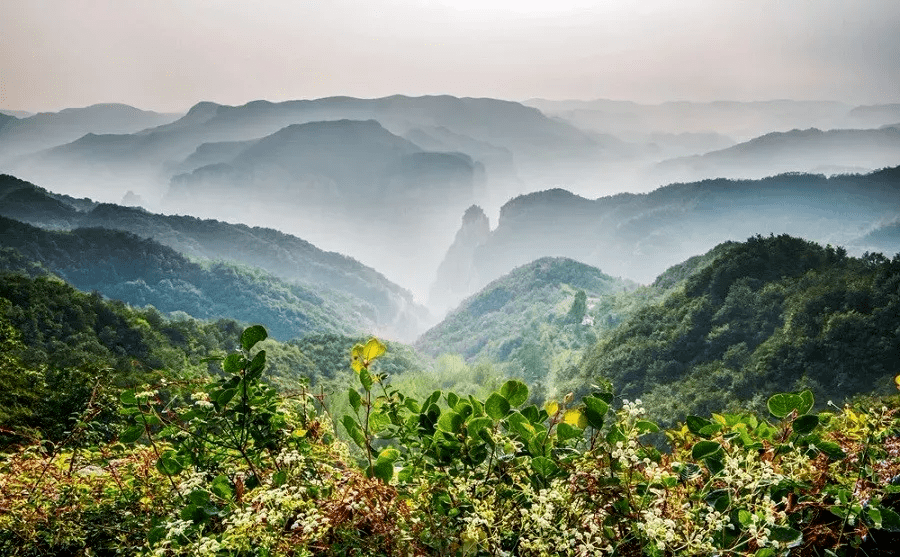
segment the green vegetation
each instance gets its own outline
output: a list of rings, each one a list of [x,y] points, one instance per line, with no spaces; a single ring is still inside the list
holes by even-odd
[[[639,401],[622,400],[620,410],[611,410],[612,393],[594,390],[577,401],[569,396],[540,407],[528,404],[529,388],[519,380],[506,381],[484,398],[437,391],[420,400],[395,389],[379,366],[387,348],[374,338],[353,347],[346,355],[355,386],[346,392],[349,411],[341,417],[328,412],[309,391],[286,398],[261,382],[266,366],[265,329],[256,325],[240,332],[238,349],[219,360],[223,369],[215,378],[126,389],[110,403],[124,419],[116,440],[84,446],[25,444],[0,459],[0,552],[6,555],[302,556],[389,555],[481,556],[618,555],[673,556],[717,555],[892,556],[900,529],[900,502],[894,482],[900,471],[898,397],[869,401],[817,413],[811,391],[775,394],[766,401],[768,420],[745,412],[690,416],[684,425],[666,432],[672,452],[660,453],[646,438],[659,431]],[[356,452],[334,436],[334,422],[350,437]]]
[[[584,392],[591,381],[608,380],[626,397],[641,397],[653,417],[670,424],[690,414],[704,414],[728,407],[763,411],[766,393],[810,389],[819,401],[844,401],[856,393],[887,392],[893,388],[892,378],[900,372],[898,317],[900,313],[900,256],[890,260],[877,253],[859,259],[850,257],[840,248],[825,247],[787,236],[752,238],[744,243],[722,244],[691,269],[677,268],[657,281],[672,290],[661,301],[642,307],[588,351],[579,366],[567,369],[566,383],[577,392]]]
[[[224,262],[193,262],[172,249],[125,232],[102,229],[78,229],[71,232],[50,232],[0,216],[0,235],[3,239],[0,254],[0,269],[35,274],[39,268],[46,268],[84,291],[96,291],[135,306],[151,305],[164,312],[181,311],[200,319],[228,318],[248,322],[272,323],[273,336],[285,341],[311,331],[327,331],[347,334],[357,331],[357,327],[375,322],[370,307],[358,304],[347,295],[334,291],[285,282],[263,271]]]
[[[0,510],[0,554],[289,556],[388,555],[528,556],[859,555],[891,555],[900,534],[900,396],[859,398],[844,404],[851,395],[893,391],[899,373],[900,257],[848,257],[844,251],[784,236],[724,244],[665,272],[652,286],[633,289],[586,266],[562,259],[539,260],[474,296],[426,339],[433,351],[469,345],[470,360],[449,353],[424,361],[411,347],[333,332],[315,332],[281,344],[259,324],[243,329],[233,320],[199,321],[177,312],[168,317],[153,307],[136,308],[74,289],[46,269],[64,242],[90,244],[90,231],[56,235],[41,245],[41,260],[13,248],[0,251],[3,266],[20,272],[0,274]],[[473,341],[464,333],[482,327],[493,334]]]
[[[426,353],[436,356],[443,353],[461,354],[468,361],[496,364],[503,374],[522,378],[533,387],[537,398],[557,392],[555,378],[558,372],[576,363],[582,351],[596,343],[601,332],[616,326],[634,300],[621,295],[636,288],[633,283],[605,275],[598,269],[566,258],[543,258],[522,267],[495,281],[465,301],[439,324],[420,337],[415,346]]]

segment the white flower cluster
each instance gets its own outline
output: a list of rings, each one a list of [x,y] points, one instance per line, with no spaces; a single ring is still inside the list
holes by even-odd
[[[207,480],[206,474],[201,472],[193,472],[182,480],[178,485],[178,491],[184,494],[188,493],[204,485]]]
[[[676,523],[672,518],[668,518],[663,515],[662,507],[655,506],[641,512],[642,520],[636,524],[637,528],[643,532],[646,537],[655,543],[658,550],[663,551],[676,540]]]
[[[145,401],[158,395],[158,390],[148,390],[146,391],[142,391],[135,394],[135,398],[141,401]]]

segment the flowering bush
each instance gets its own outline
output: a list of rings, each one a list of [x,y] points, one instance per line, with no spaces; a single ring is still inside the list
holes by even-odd
[[[242,334],[240,351],[223,359],[224,376],[206,385],[163,386],[122,393],[120,410],[131,420],[116,443],[79,451],[34,445],[0,458],[0,553],[7,555],[90,555],[323,556],[354,555],[563,556],[826,555],[891,555],[899,529],[900,455],[896,399],[814,414],[810,392],[777,394],[768,400],[772,423],[749,414],[714,414],[708,418],[691,416],[679,428],[663,432],[646,417],[640,400],[622,400],[613,411],[614,396],[599,389],[577,402],[569,396],[541,407],[530,405],[527,385],[512,379],[484,400],[437,391],[420,402],[395,391],[376,367],[385,347],[376,339],[352,349],[351,364],[360,385],[347,393],[352,414],[333,419],[317,398],[304,393],[288,399],[261,383],[266,352],[253,350],[266,331],[254,326]]]

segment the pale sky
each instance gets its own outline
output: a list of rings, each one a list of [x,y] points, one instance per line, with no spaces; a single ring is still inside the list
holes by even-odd
[[[613,98],[649,102],[672,100],[765,100],[778,98],[839,100],[856,104],[900,102],[900,0],[285,0],[0,0],[0,108],[39,111],[117,101],[157,111],[184,111],[200,100],[239,105],[258,98],[276,101],[337,95],[376,97],[399,93],[408,95],[443,94],[523,100],[528,98],[579,99]]]

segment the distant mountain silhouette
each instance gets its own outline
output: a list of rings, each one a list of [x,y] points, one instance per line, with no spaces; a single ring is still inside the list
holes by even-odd
[[[461,293],[458,299],[520,265],[547,255],[568,257],[603,269],[607,273],[647,283],[668,267],[727,240],[742,240],[755,234],[786,233],[833,245],[851,245],[863,230],[900,218],[900,166],[864,175],[842,175],[829,178],[821,175],[787,174],[761,180],[711,180],[667,186],[646,194],[622,194],[590,200],[559,189],[521,196],[509,201],[501,210],[499,224],[479,246],[470,247],[472,255],[467,274],[459,270],[467,267],[456,261],[454,274],[439,275],[434,287],[437,291]]]
[[[98,195],[86,189],[85,182],[97,178],[98,165],[101,174],[111,168],[130,178],[166,184],[173,174],[186,171],[180,164],[205,143],[255,140],[272,134],[291,125],[330,120],[376,120],[385,128],[399,137],[415,129],[430,130],[446,128],[443,140],[451,136],[457,137],[453,150],[463,152],[476,160],[486,144],[507,150],[514,156],[517,167],[538,168],[552,160],[579,159],[596,152],[599,147],[594,139],[569,124],[548,118],[539,111],[514,102],[491,99],[458,98],[449,96],[406,97],[400,95],[375,99],[341,97],[281,102],[256,101],[239,106],[226,106],[205,102],[197,104],[179,120],[133,134],[94,131],[95,135],[62,148],[44,152],[10,166],[6,170],[38,182],[53,180],[79,194]],[[101,176],[102,188],[115,183],[115,176]],[[115,136],[101,137],[105,133]]]
[[[70,142],[88,133],[103,134],[120,134],[133,133],[146,128],[157,126],[177,119],[179,115],[165,114],[142,110],[123,104],[97,104],[82,108],[70,108],[55,112],[38,113],[4,124],[0,120],[0,161],[8,160],[14,157]]]
[[[540,99],[532,99],[523,103],[540,109],[549,115],[558,116],[583,128],[611,134],[631,140],[638,136],[659,133],[704,133],[713,132],[744,140],[774,131],[786,131],[796,128],[818,127],[826,129],[837,127],[858,127],[862,121],[851,116],[851,106],[839,102],[780,100],[745,102],[735,101],[694,102],[676,101],[657,104],[642,104],[629,101],[600,100],[586,101],[551,101]],[[880,123],[897,120],[890,118]],[[869,123],[864,127],[875,127]]]
[[[701,155],[668,160],[657,165],[657,175],[661,181],[688,181],[710,176],[729,178],[760,178],[786,172],[812,172],[817,173],[866,172],[900,164],[900,129],[890,127],[881,129],[859,130],[836,130],[824,131],[814,128],[771,133],[725,149]]]

